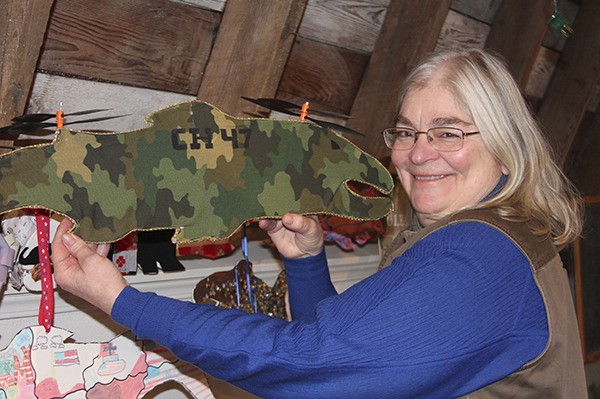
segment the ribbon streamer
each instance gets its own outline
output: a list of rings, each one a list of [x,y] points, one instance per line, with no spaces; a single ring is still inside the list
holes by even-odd
[[[52,326],[54,317],[54,292],[52,272],[50,267],[49,248],[49,240],[50,220],[47,211],[41,210],[36,211],[36,223],[38,242],[38,251],[40,267],[40,273],[42,292],[38,317],[38,323],[44,327],[46,332],[49,332]]]
[[[242,241],[242,249],[246,265],[246,277],[247,283],[248,297],[252,304],[255,313],[258,313],[257,300],[256,296],[253,290],[251,276],[253,272],[249,261],[248,248],[248,243],[246,231],[246,227],[245,223],[242,227],[243,234]]]

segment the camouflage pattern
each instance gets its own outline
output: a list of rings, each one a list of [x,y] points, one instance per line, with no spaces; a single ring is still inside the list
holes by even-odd
[[[386,216],[392,209],[393,180],[386,168],[373,158],[342,137],[309,122],[235,118],[204,102],[194,101],[175,105],[158,111],[146,118],[149,127],[127,132],[110,133],[58,130],[52,143],[19,149],[0,157],[0,213],[21,208],[43,208],[62,214],[73,220],[75,232],[88,242],[114,242],[135,230],[145,230],[175,228],[174,242],[179,243],[201,240],[215,240],[229,237],[247,220],[281,216],[287,212],[306,214],[330,214],[357,220],[374,220]],[[373,185],[383,196],[370,198],[352,193],[346,183],[353,180]]]

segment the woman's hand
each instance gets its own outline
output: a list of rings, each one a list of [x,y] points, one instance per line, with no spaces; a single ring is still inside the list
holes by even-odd
[[[109,314],[116,299],[127,283],[116,267],[106,256],[110,248],[109,244],[88,244],[80,238],[68,232],[72,227],[72,222],[66,218],[59,225],[52,243],[52,260],[54,267],[54,277],[59,286],[69,292],[84,299]]]
[[[281,255],[287,258],[298,258],[317,255],[321,252],[323,245],[323,232],[316,216],[306,216],[289,213],[283,216],[281,220],[265,219],[259,221],[259,226],[267,232]]]

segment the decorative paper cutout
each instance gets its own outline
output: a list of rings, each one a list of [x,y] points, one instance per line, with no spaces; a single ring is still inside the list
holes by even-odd
[[[133,339],[128,332],[106,343],[64,343],[66,339],[72,335],[69,331],[53,327],[47,334],[42,326],[34,326],[22,329],[0,354],[0,399],[28,399],[69,398],[73,397],[137,399],[141,398],[157,386],[168,381],[177,381],[196,399],[214,399],[202,371],[190,364],[177,359],[166,349],[150,341]]]
[[[75,222],[75,232],[90,242],[114,242],[135,230],[177,228],[173,242],[229,238],[246,220],[280,216],[287,212],[329,214],[360,220],[380,219],[392,210],[392,202],[389,196],[393,188],[393,179],[385,167],[344,138],[309,122],[234,118],[206,103],[193,101],[180,104],[155,112],[146,119],[151,126],[134,131],[108,134],[59,129],[52,143],[15,150],[0,157],[0,213],[22,208],[45,208],[65,215]],[[354,193],[347,185],[353,180],[375,187],[384,197],[370,198]]]
[[[138,250],[137,233],[135,232],[129,234],[120,240],[114,243],[111,256],[113,262],[121,273],[125,275],[130,274],[136,274],[137,270],[137,254]]]

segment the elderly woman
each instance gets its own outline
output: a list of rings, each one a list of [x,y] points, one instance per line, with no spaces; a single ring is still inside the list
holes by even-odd
[[[58,285],[109,312],[114,319],[142,337],[164,344],[177,355],[215,376],[265,398],[451,398],[465,396],[472,398],[581,398],[587,395],[575,316],[569,286],[557,250],[578,236],[581,226],[577,197],[557,166],[513,79],[500,60],[481,50],[437,54],[416,68],[408,77],[402,91],[396,126],[385,130],[382,135],[391,152],[391,158],[412,207],[413,224],[395,239],[382,261],[381,270],[342,293],[336,293],[329,277],[320,226],[310,217],[288,214],[280,220],[260,220],[285,260],[293,322],[260,315],[183,302],[137,291],[129,286],[104,255],[106,248],[89,246],[68,231],[71,226],[67,220],[60,225],[51,249]]]

